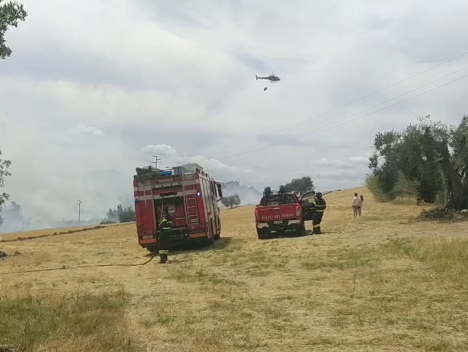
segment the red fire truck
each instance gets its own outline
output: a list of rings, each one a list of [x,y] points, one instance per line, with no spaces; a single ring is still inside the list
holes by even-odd
[[[202,167],[197,164],[187,164],[170,169],[162,170],[153,167],[137,168],[137,173],[134,177],[134,189],[136,224],[139,244],[150,251],[156,251],[158,244],[158,225],[161,220],[164,208],[167,207],[169,212],[172,216],[174,227],[171,233],[171,243],[179,243],[185,241],[200,240],[210,245],[220,237],[221,229],[220,213],[218,202],[222,195],[221,185],[203,171]]]

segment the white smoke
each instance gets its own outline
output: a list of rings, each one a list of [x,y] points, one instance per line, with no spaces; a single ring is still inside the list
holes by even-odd
[[[258,204],[262,195],[262,193],[252,187],[248,187],[240,184],[236,181],[229,181],[231,182],[222,183],[223,196],[228,196],[236,194],[240,197],[241,201],[241,205]]]
[[[4,191],[11,195],[10,199],[21,206],[21,216],[13,214],[8,204],[0,214],[5,220],[0,226],[0,233],[22,231],[35,229],[74,226],[78,225],[78,200],[82,201],[80,225],[94,225],[105,219],[109,208],[115,209],[119,203],[124,207],[133,207],[134,203],[132,182],[136,167],[148,166],[152,159],[151,155],[157,155],[164,159],[165,166],[172,166],[189,162],[199,162],[216,180],[245,179],[253,175],[251,171],[233,167],[212,159],[200,155],[194,156],[179,153],[169,145],[129,146],[119,137],[97,127],[82,123],[72,126],[63,126],[60,131],[47,129],[39,123],[27,129],[20,123],[10,119],[2,146],[2,158],[12,161],[11,171],[12,175],[6,178]],[[256,202],[258,197],[250,189],[227,189],[240,195],[244,203]],[[22,135],[21,144],[14,136]],[[40,144],[40,152],[36,152]]]
[[[21,232],[40,229],[54,228],[73,227],[78,225],[83,226],[98,225],[102,220],[98,218],[83,219],[78,223],[78,219],[64,220],[66,219],[58,220],[54,220],[26,217],[23,213],[21,205],[14,201],[5,204],[0,215],[1,219],[0,230],[1,233],[6,233]]]

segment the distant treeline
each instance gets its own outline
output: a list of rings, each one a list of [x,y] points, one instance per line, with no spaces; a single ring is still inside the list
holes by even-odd
[[[223,206],[227,208],[231,208],[237,207],[241,204],[241,200],[238,194],[228,196],[224,197],[223,196],[220,200]]]
[[[135,210],[131,207],[124,207],[120,204],[119,204],[116,209],[114,209],[110,208],[107,213],[107,217],[100,223],[102,224],[121,223],[131,222],[135,221]]]

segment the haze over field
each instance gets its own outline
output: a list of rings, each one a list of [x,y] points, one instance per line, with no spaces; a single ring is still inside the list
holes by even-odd
[[[7,34],[8,43],[13,49],[12,58],[0,62],[0,144],[4,156],[14,162],[5,189],[21,206],[25,217],[47,224],[77,217],[77,199],[83,200],[83,218],[103,217],[109,207],[132,204],[132,177],[135,167],[149,164],[154,153],[161,158],[163,167],[190,161],[199,163],[220,181],[238,180],[241,184],[259,189],[286,183],[294,177],[311,176],[317,186],[324,190],[340,189],[360,185],[365,174],[374,136],[377,131],[402,128],[419,115],[429,114],[448,123],[456,123],[465,112],[464,80],[354,122],[300,139],[233,158],[224,157],[261,148],[299,134],[313,130],[381,103],[461,68],[468,63],[466,56],[334,112],[273,134],[266,134],[314,117],[423,71],[465,51],[468,3],[462,0],[440,1],[331,1],[197,1],[171,1],[129,0],[103,1],[23,0],[29,14],[27,21]],[[255,79],[255,74],[264,75],[272,71],[282,78],[275,86]],[[441,84],[464,74],[460,72],[426,88]]]

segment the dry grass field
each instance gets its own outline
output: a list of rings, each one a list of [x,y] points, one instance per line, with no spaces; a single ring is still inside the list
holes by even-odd
[[[144,266],[71,269],[75,266],[108,263],[131,264],[147,261],[147,254],[136,242],[135,225],[116,226],[74,234],[0,244],[5,253],[20,252],[0,262],[0,273],[53,267],[70,269],[35,273],[0,275],[0,346],[17,346],[29,351],[93,352],[116,351],[216,352],[246,351],[468,351],[468,232],[466,223],[411,222],[421,209],[407,202],[388,204],[375,203],[366,189],[357,189],[365,198],[362,218],[353,220],[350,205],[354,189],[326,195],[328,207],[323,220],[323,235],[298,238],[282,238],[260,241],[256,238],[252,207],[244,207],[223,212],[223,238],[210,248],[185,250],[170,256],[171,264],[161,265],[155,260]]]
[[[106,224],[104,225],[82,226],[61,228],[49,229],[43,229],[25,232],[19,232],[4,234],[0,234],[0,242],[8,242],[13,241],[24,238],[37,237],[46,237],[50,236],[66,234],[70,233],[90,230],[94,229],[98,227],[100,228],[112,226],[121,226],[118,224]]]

